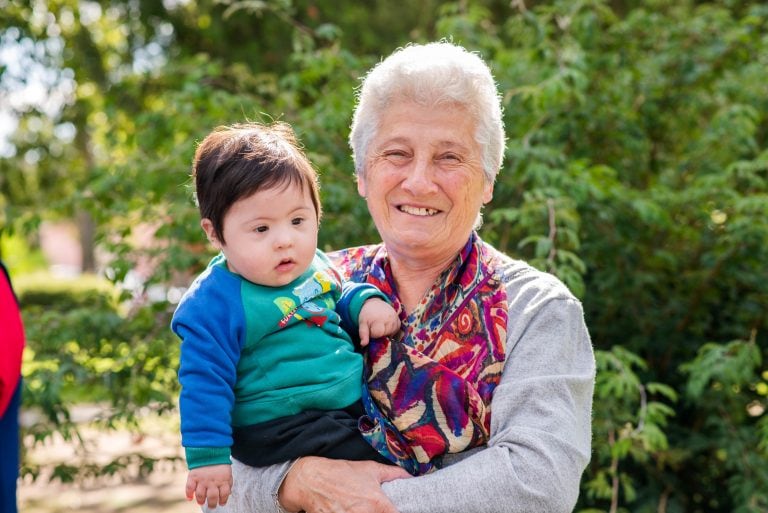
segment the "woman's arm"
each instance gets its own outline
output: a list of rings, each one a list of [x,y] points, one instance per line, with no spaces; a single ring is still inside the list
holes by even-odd
[[[321,511],[329,513],[397,513],[397,510],[382,491],[380,483],[409,475],[399,467],[367,461],[354,461],[334,460],[317,457],[306,457],[293,462],[288,462],[266,467],[249,467],[236,460],[232,462],[234,485],[228,503],[211,511],[218,513],[261,513],[305,510],[309,513]],[[278,492],[282,507],[278,505]]]
[[[233,484],[230,497],[226,505],[218,507],[214,510],[202,509],[218,513],[261,513],[280,512],[276,502],[278,490],[286,474],[295,462],[286,462],[266,467],[250,467],[233,458],[232,465]]]
[[[581,475],[590,458],[591,434],[591,404],[595,370],[591,344],[584,323],[580,304],[572,299],[553,299],[539,305],[527,323],[510,325],[508,355],[501,382],[494,393],[491,436],[487,447],[433,474],[409,480],[400,480],[384,484],[383,489],[401,513],[449,512],[548,512],[571,512],[578,496]],[[510,310],[510,318],[524,319],[531,314],[515,315]]]

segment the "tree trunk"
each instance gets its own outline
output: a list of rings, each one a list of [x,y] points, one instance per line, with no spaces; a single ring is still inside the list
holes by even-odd
[[[84,273],[92,273],[96,272],[95,246],[95,223],[91,215],[85,211],[79,211],[77,214],[77,221],[82,257],[81,271]]]

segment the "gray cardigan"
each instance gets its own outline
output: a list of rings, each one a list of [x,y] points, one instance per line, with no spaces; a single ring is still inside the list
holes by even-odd
[[[572,511],[578,496],[581,475],[590,459],[591,435],[591,409],[595,372],[594,356],[580,303],[556,277],[536,270],[522,262],[514,262],[505,277],[508,296],[507,358],[500,383],[493,394],[491,436],[486,446],[444,458],[445,466],[433,474],[383,483],[383,490],[401,513],[568,513]],[[270,513],[279,511],[273,498],[292,462],[261,468],[249,467],[235,460],[233,464],[234,488],[227,506],[215,508],[217,513]]]

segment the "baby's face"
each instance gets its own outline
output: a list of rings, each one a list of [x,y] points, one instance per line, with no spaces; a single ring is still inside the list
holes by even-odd
[[[259,285],[278,287],[290,283],[308,269],[314,257],[317,245],[318,219],[309,191],[296,184],[289,184],[257,192],[234,203],[225,216],[223,226],[224,244],[213,243],[225,254],[230,270]]]

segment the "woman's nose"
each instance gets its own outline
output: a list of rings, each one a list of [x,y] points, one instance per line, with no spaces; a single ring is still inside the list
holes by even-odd
[[[414,194],[428,194],[437,191],[437,186],[434,181],[433,169],[431,160],[415,160],[413,166],[406,170],[407,175],[402,183],[402,188]]]

